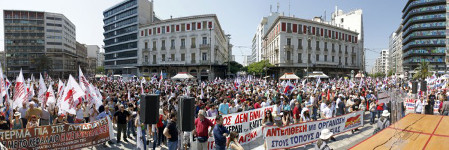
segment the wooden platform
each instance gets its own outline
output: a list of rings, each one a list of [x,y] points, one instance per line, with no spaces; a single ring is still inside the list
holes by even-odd
[[[374,135],[365,140],[350,149],[357,150],[368,150],[377,149],[381,150],[390,149],[405,149],[403,150],[414,149],[445,150],[449,150],[449,116],[431,115],[413,114],[409,114],[394,124]]]

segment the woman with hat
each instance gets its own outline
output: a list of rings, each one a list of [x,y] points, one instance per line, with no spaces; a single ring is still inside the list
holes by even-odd
[[[28,128],[38,127],[39,125],[37,118],[35,115],[32,115],[27,125],[27,129]]]
[[[329,141],[330,137],[331,138],[333,134],[329,129],[323,129],[321,132],[321,133],[318,140],[315,145],[315,150],[331,150],[331,148],[327,145]]]
[[[14,115],[14,119],[12,121],[12,127],[13,131],[15,129],[22,129],[23,125],[21,118],[20,120],[21,115],[20,112],[15,112]]]

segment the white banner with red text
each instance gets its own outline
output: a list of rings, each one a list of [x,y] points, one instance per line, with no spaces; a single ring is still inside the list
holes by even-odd
[[[266,107],[247,111],[233,114],[224,115],[223,118],[223,124],[229,131],[230,132],[234,131],[238,133],[239,133],[239,143],[243,145],[253,141],[257,138],[262,136],[262,122],[265,112],[269,110],[271,111],[273,110],[273,106],[269,106],[271,107]],[[209,137],[208,142],[208,149],[210,150],[215,149],[214,143],[214,139],[213,137]],[[209,121],[210,119],[215,125],[215,117],[208,117]]]
[[[296,124],[291,125],[282,127],[274,126],[268,126],[263,128],[263,135],[265,139],[268,149],[284,149],[291,148],[307,144],[315,141],[319,139],[320,133],[322,129],[328,129],[335,134],[342,133],[363,126],[363,111],[359,111],[328,119],[321,120]]]
[[[405,102],[406,110],[416,111],[415,110],[416,105],[416,99],[406,99]],[[438,113],[439,111],[440,102],[439,100],[435,100],[434,107],[434,113]],[[425,103],[425,101],[422,102]]]

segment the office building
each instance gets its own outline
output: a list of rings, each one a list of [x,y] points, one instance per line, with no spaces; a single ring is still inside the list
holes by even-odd
[[[262,60],[267,59],[262,57],[262,45],[263,37],[276,19],[277,17],[281,15],[279,12],[270,12],[270,15],[262,18],[260,22],[257,27],[257,29],[252,41],[252,52],[249,61],[252,62],[258,62]]]
[[[448,55],[446,48],[447,48],[447,38],[446,34],[447,26],[447,0],[409,0],[406,4],[402,11],[403,12],[402,19],[402,47],[403,55],[402,53],[404,71],[409,71],[409,75],[413,75],[415,67],[418,67],[420,62],[429,62],[429,66],[436,71],[444,71],[446,67]]]
[[[229,50],[230,48],[229,38],[222,29],[216,15],[211,14],[209,15],[201,15],[184,17],[162,20],[146,25],[141,26],[139,38],[139,56],[138,58],[139,70],[142,76],[148,76],[159,75],[162,71],[165,77],[171,77],[175,75],[179,72],[187,72],[201,80],[211,80],[217,77],[225,78],[227,62],[231,59]]]
[[[22,69],[25,76],[29,76],[32,74],[46,73],[56,78],[68,77],[68,75],[74,72],[77,67],[76,64],[76,29],[74,24],[62,14],[46,12],[19,10],[3,10],[4,18],[5,40],[6,62],[7,66],[6,73],[7,77],[16,77]]]
[[[98,58],[100,54],[100,50],[99,46],[95,45],[86,45],[87,49],[87,65],[88,67],[86,68],[88,73],[92,75],[94,75],[96,72],[96,70],[98,62]]]
[[[320,17],[316,17],[312,20],[308,20],[299,18],[284,16],[278,16],[277,18],[267,31],[263,37],[262,58],[268,59],[274,66],[268,70],[268,74],[274,74],[278,76],[289,72],[294,73],[300,76],[306,76],[308,72],[317,71],[322,71],[330,76],[347,76],[353,70],[356,72],[363,69],[363,45],[359,39],[359,33],[349,28],[345,28],[341,25],[331,22],[327,22]]]
[[[109,8],[103,12],[104,20],[103,18],[104,26],[104,41],[105,59],[104,63],[106,71],[110,74],[137,74],[138,72],[137,68],[138,62],[138,36],[139,26],[145,24],[149,24],[154,21],[159,20],[154,16],[153,7],[153,2],[148,0],[124,0],[124,1]]]
[[[394,74],[398,76],[400,75],[404,75],[404,73],[402,65],[402,26],[399,26],[396,31],[391,34],[389,38],[389,52],[390,56],[388,61],[389,63],[388,71],[392,70]]]

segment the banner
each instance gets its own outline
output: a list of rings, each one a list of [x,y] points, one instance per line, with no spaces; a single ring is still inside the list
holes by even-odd
[[[224,122],[223,124],[229,131],[230,132],[234,131],[238,133],[239,133],[239,143],[243,145],[255,140],[257,138],[262,136],[262,121],[265,115],[264,115],[266,111],[270,110],[271,111],[273,110],[273,106],[269,106],[271,107],[266,107],[248,111],[232,114],[224,115],[223,118]],[[208,150],[215,149],[214,143],[214,139],[213,137],[209,137],[208,142]],[[215,117],[208,117],[208,119],[212,121],[215,125]]]
[[[415,104],[416,100],[414,99],[406,99],[405,102],[406,110],[416,111],[415,110]]]
[[[263,135],[265,138],[268,149],[284,149],[291,148],[314,142],[319,139],[320,133],[322,129],[328,129],[335,134],[344,132],[363,126],[363,111],[359,111],[348,114],[328,119],[309,122],[291,125],[282,127],[274,126],[264,127],[263,131]]]
[[[113,130],[111,132],[112,124],[107,116],[106,118],[91,123],[79,124],[63,124],[55,125],[43,126],[32,128],[23,129],[15,130],[0,130],[0,141],[6,148],[11,149],[53,149],[61,150],[70,149],[79,149],[96,145],[104,143],[112,138]]]

